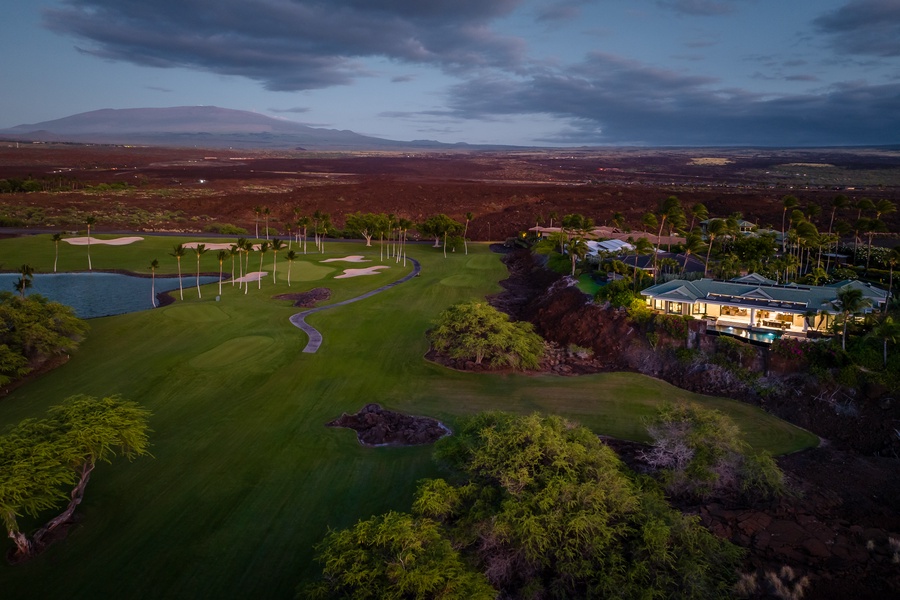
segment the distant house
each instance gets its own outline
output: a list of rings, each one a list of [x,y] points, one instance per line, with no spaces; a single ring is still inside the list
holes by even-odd
[[[705,272],[705,266],[703,262],[694,256],[689,256],[682,254],[667,252],[657,252],[654,265],[654,255],[628,255],[621,259],[627,265],[632,268],[636,267],[644,271],[648,274],[653,275],[656,268],[660,268],[661,272],[667,271],[665,263],[660,263],[665,259],[670,259],[677,264],[677,273],[694,274]]]
[[[597,241],[591,240],[587,241],[590,255],[598,255],[601,253],[610,253],[617,254],[634,250],[634,246],[627,242],[616,239],[611,239],[609,240]]]
[[[738,228],[741,234],[746,235],[753,234],[757,227],[754,223],[741,219],[737,220]],[[707,235],[707,226],[712,219],[708,219],[700,222],[701,230],[704,237]]]
[[[840,311],[834,307],[839,291],[850,288],[859,289],[872,305],[869,310],[878,310],[888,299],[887,291],[852,279],[825,286],[780,285],[755,273],[729,281],[722,281],[705,278],[693,281],[674,280],[649,287],[641,292],[646,298],[647,304],[655,311],[668,314],[691,315],[709,320],[719,326],[743,331],[782,332],[804,335],[811,330],[827,332]]]

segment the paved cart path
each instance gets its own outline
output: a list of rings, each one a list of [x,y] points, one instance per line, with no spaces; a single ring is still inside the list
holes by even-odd
[[[301,329],[308,335],[309,339],[308,343],[302,351],[306,353],[315,353],[319,348],[323,339],[322,334],[305,321],[306,316],[318,312],[349,304],[355,302],[368,298],[407,281],[416,276],[420,273],[420,264],[417,260],[407,257],[407,259],[413,263],[413,271],[407,275],[393,282],[375,289],[356,297],[332,304],[313,308],[296,314],[290,317],[290,322],[295,326]]]

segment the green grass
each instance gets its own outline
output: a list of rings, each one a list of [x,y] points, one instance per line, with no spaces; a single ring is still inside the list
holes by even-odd
[[[411,270],[393,262],[379,275],[339,280],[331,279],[353,263],[328,263],[328,274],[318,260],[362,253],[378,265],[378,251],[355,244],[328,243],[326,255],[308,255],[309,264],[295,263],[288,289],[284,253],[278,259],[279,280],[251,284],[247,294],[226,283],[219,303],[210,284],[199,301],[194,290],[186,287],[185,300],[157,310],[93,320],[89,337],[66,365],[0,399],[0,428],[36,415],[73,393],[120,394],[152,410],[152,457],[100,466],[94,474],[79,512],[82,519],[66,539],[29,564],[12,567],[0,563],[0,586],[4,598],[44,597],[97,598],[292,597],[295,584],[318,571],[311,548],[327,531],[390,509],[408,510],[417,479],[439,474],[430,459],[431,448],[362,448],[351,431],[325,428],[323,423],[372,401],[390,408],[442,418],[453,428],[460,417],[487,409],[565,414],[600,433],[645,440],[640,421],[663,399],[685,398],[720,408],[738,421],[752,445],[779,453],[814,445],[815,437],[752,407],[728,400],[699,396],[639,375],[621,373],[569,378],[458,373],[424,361],[426,329],[441,310],[453,302],[478,298],[498,291],[506,269],[483,245],[470,244],[469,255],[449,255],[422,245],[409,250],[423,265],[422,275],[372,298],[309,316],[309,322],[323,333],[324,343],[317,354],[302,354],[307,337],[287,321],[298,310],[271,296],[325,286],[332,290],[331,302],[349,298],[399,278]],[[168,272],[175,272],[175,260],[166,254],[175,243],[203,238],[148,237],[134,246],[91,248],[95,268],[123,268],[141,272],[156,257]],[[0,255],[9,268],[27,261],[42,271],[52,270],[53,246],[48,236],[0,240]],[[86,268],[86,248],[60,248],[60,270]],[[219,271],[213,252],[206,254],[201,269]],[[196,269],[196,257],[188,255],[183,266],[186,275]],[[293,274],[319,272],[319,278],[303,280]]]

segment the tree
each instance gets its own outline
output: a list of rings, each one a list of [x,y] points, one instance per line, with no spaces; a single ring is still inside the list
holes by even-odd
[[[419,232],[426,236],[435,238],[434,248],[440,247],[442,237],[444,241],[444,256],[446,259],[446,240],[448,235],[458,232],[462,227],[462,225],[445,214],[442,213],[428,218],[425,222],[417,226]]]
[[[243,251],[246,256],[246,261],[244,271],[244,276],[246,279],[244,282],[244,291],[245,295],[248,293],[250,280],[249,279],[249,267],[250,253],[254,250],[255,246],[251,240],[244,240],[243,247]]]
[[[260,215],[263,211],[263,207],[260,205],[256,205],[253,209],[255,216],[255,239],[259,239],[258,227],[259,225],[259,219]]]
[[[159,263],[157,259],[153,259],[148,267],[151,271],[151,304],[154,309],[157,305],[155,290],[155,275],[156,271],[159,267]]]
[[[371,243],[372,237],[380,231],[380,226],[382,218],[386,218],[383,214],[355,212],[347,216],[345,220],[345,228],[351,233],[362,236],[366,241],[366,247],[371,247]]]
[[[289,250],[286,255],[287,260],[289,261],[288,274],[287,279],[289,288],[291,285],[291,273],[293,262],[296,260],[298,256],[296,252],[292,250]]]
[[[466,212],[465,215],[466,220],[465,222],[465,226],[463,234],[464,245],[465,249],[465,254],[468,255],[467,244],[467,234],[468,226],[474,216],[472,212]]]
[[[571,276],[574,277],[576,268],[576,262],[584,259],[588,252],[589,248],[585,240],[579,236],[571,239],[567,245],[567,250],[571,263]]]
[[[92,266],[90,253],[91,241],[91,229],[92,225],[96,222],[96,218],[92,215],[88,215],[85,219],[85,222],[87,226],[87,250],[89,266],[89,271],[92,270]]]
[[[18,553],[26,557],[41,549],[55,529],[71,521],[77,507],[81,502],[90,477],[98,462],[110,462],[114,456],[123,455],[130,459],[149,453],[149,412],[133,402],[114,396],[99,399],[90,396],[78,395],[68,398],[59,405],[49,408],[47,419],[23,421],[11,436],[4,436],[0,444],[0,463],[11,467],[0,470],[0,505],[10,537],[16,540]],[[73,485],[64,511],[43,525],[26,544],[14,516],[23,512],[34,516],[66,499],[60,488]],[[29,471],[38,483],[22,481]]]
[[[26,263],[20,266],[18,271],[20,275],[19,279],[14,285],[15,289],[20,292],[22,299],[25,299],[27,288],[31,287],[34,274],[34,268]]]
[[[202,298],[199,279],[200,277],[200,266],[201,256],[208,251],[204,243],[199,243],[193,248],[196,254],[197,260],[196,281],[196,285],[198,292],[198,298]]]
[[[900,340],[900,322],[895,322],[892,316],[885,316],[872,331],[872,335],[877,339],[883,340],[883,366],[887,369],[888,359],[888,342],[895,344]]]
[[[717,237],[724,234],[726,227],[724,220],[717,218],[711,220],[707,223],[708,249],[705,264],[704,276],[707,276],[709,269],[709,262],[710,254],[712,249],[713,243]]]
[[[316,547],[318,561],[324,565],[323,579],[300,590],[303,598],[324,599],[335,598],[409,598],[459,600],[479,599],[486,600],[496,598],[496,592],[488,583],[486,578],[467,564],[441,531],[437,523],[431,519],[393,512],[389,512],[358,523],[349,529],[333,531]]]
[[[220,297],[222,294],[223,266],[225,260],[230,256],[230,251],[222,249],[217,252],[217,258],[219,265],[219,270],[218,293]]]
[[[261,289],[261,282],[263,278],[262,273],[263,275],[262,269],[264,256],[269,249],[269,243],[264,241],[260,245],[259,250],[260,260],[259,269],[260,273],[258,279],[258,289]]]
[[[270,243],[270,247],[273,252],[273,283],[277,284],[277,254],[279,251],[284,249],[285,245],[283,241],[278,238],[274,238]]]
[[[856,288],[848,287],[843,287],[837,294],[836,301],[831,303],[832,307],[840,311],[843,317],[842,336],[842,349],[846,351],[846,340],[848,324],[851,317],[860,313],[867,307],[871,305],[871,301],[867,298],[864,298],[861,290]]]
[[[269,218],[271,211],[269,207],[263,207],[263,213],[265,218],[265,222],[266,240],[269,240]]]
[[[686,237],[683,246],[685,257],[684,263],[682,267],[682,275],[685,273],[687,264],[691,254],[698,252],[702,249],[702,241],[699,235],[690,232]]]
[[[704,529],[696,518],[686,517],[667,506],[660,491],[651,480],[629,474],[615,453],[589,430],[558,417],[534,415],[519,417],[501,413],[487,413],[463,420],[455,434],[436,443],[435,458],[452,470],[454,485],[443,479],[421,481],[413,506],[415,513],[442,523],[455,546],[473,558],[504,598],[601,598],[726,597],[734,578],[740,550]]]
[[[54,243],[55,248],[54,267],[54,273],[57,272],[58,255],[59,243],[62,239],[62,233],[56,233],[52,234],[51,239]]]
[[[176,258],[178,266],[179,287],[180,295],[180,299],[183,300],[182,274],[181,273],[181,259],[185,256],[186,252],[186,248],[182,244],[178,244],[173,247],[173,252],[169,255]]]
[[[787,195],[782,198],[783,209],[782,224],[781,230],[782,234],[782,253],[785,253],[785,219],[787,211],[796,207],[799,203],[798,199],[792,195]]]
[[[690,210],[691,216],[691,222],[688,231],[693,231],[695,222],[698,218],[701,222],[708,219],[709,215],[708,210],[704,204],[698,202],[693,205]]]
[[[850,198],[843,194],[838,194],[831,201],[832,210],[828,232],[831,235],[833,228],[835,216],[838,210],[846,208],[850,205]]]
[[[486,360],[491,366],[507,366],[524,369],[537,367],[543,354],[543,339],[533,331],[533,326],[526,322],[511,322],[509,316],[483,302],[466,302],[453,305],[440,314],[428,336],[436,350],[455,359],[471,360],[480,365]]]
[[[307,252],[307,248],[308,238],[307,234],[308,228],[311,223],[311,220],[309,216],[302,216],[297,219],[298,232],[298,236],[301,228],[303,232],[303,253],[306,254]]]
[[[888,297],[885,302],[884,308],[884,312],[887,312],[890,301],[890,297],[893,293],[893,274],[894,270],[900,263],[900,249],[896,248],[892,248],[889,253],[887,259],[887,263],[889,267],[889,274]]]
[[[750,450],[735,422],[719,411],[691,403],[667,403],[662,405],[654,416],[647,421],[647,430],[654,441],[650,450],[643,453],[642,458],[651,466],[660,470],[664,487],[671,494],[705,498],[714,493],[742,492],[746,494],[767,497],[782,495],[784,486],[783,474],[771,458],[766,455],[749,460]]]

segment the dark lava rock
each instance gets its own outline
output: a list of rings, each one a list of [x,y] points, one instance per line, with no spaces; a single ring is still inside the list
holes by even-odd
[[[355,415],[342,414],[338,419],[325,424],[330,427],[344,427],[356,430],[359,443],[368,446],[401,445],[417,445],[430,444],[445,436],[450,434],[450,430],[437,420],[428,417],[412,416],[382,409],[380,405],[372,403],[365,406]]]

